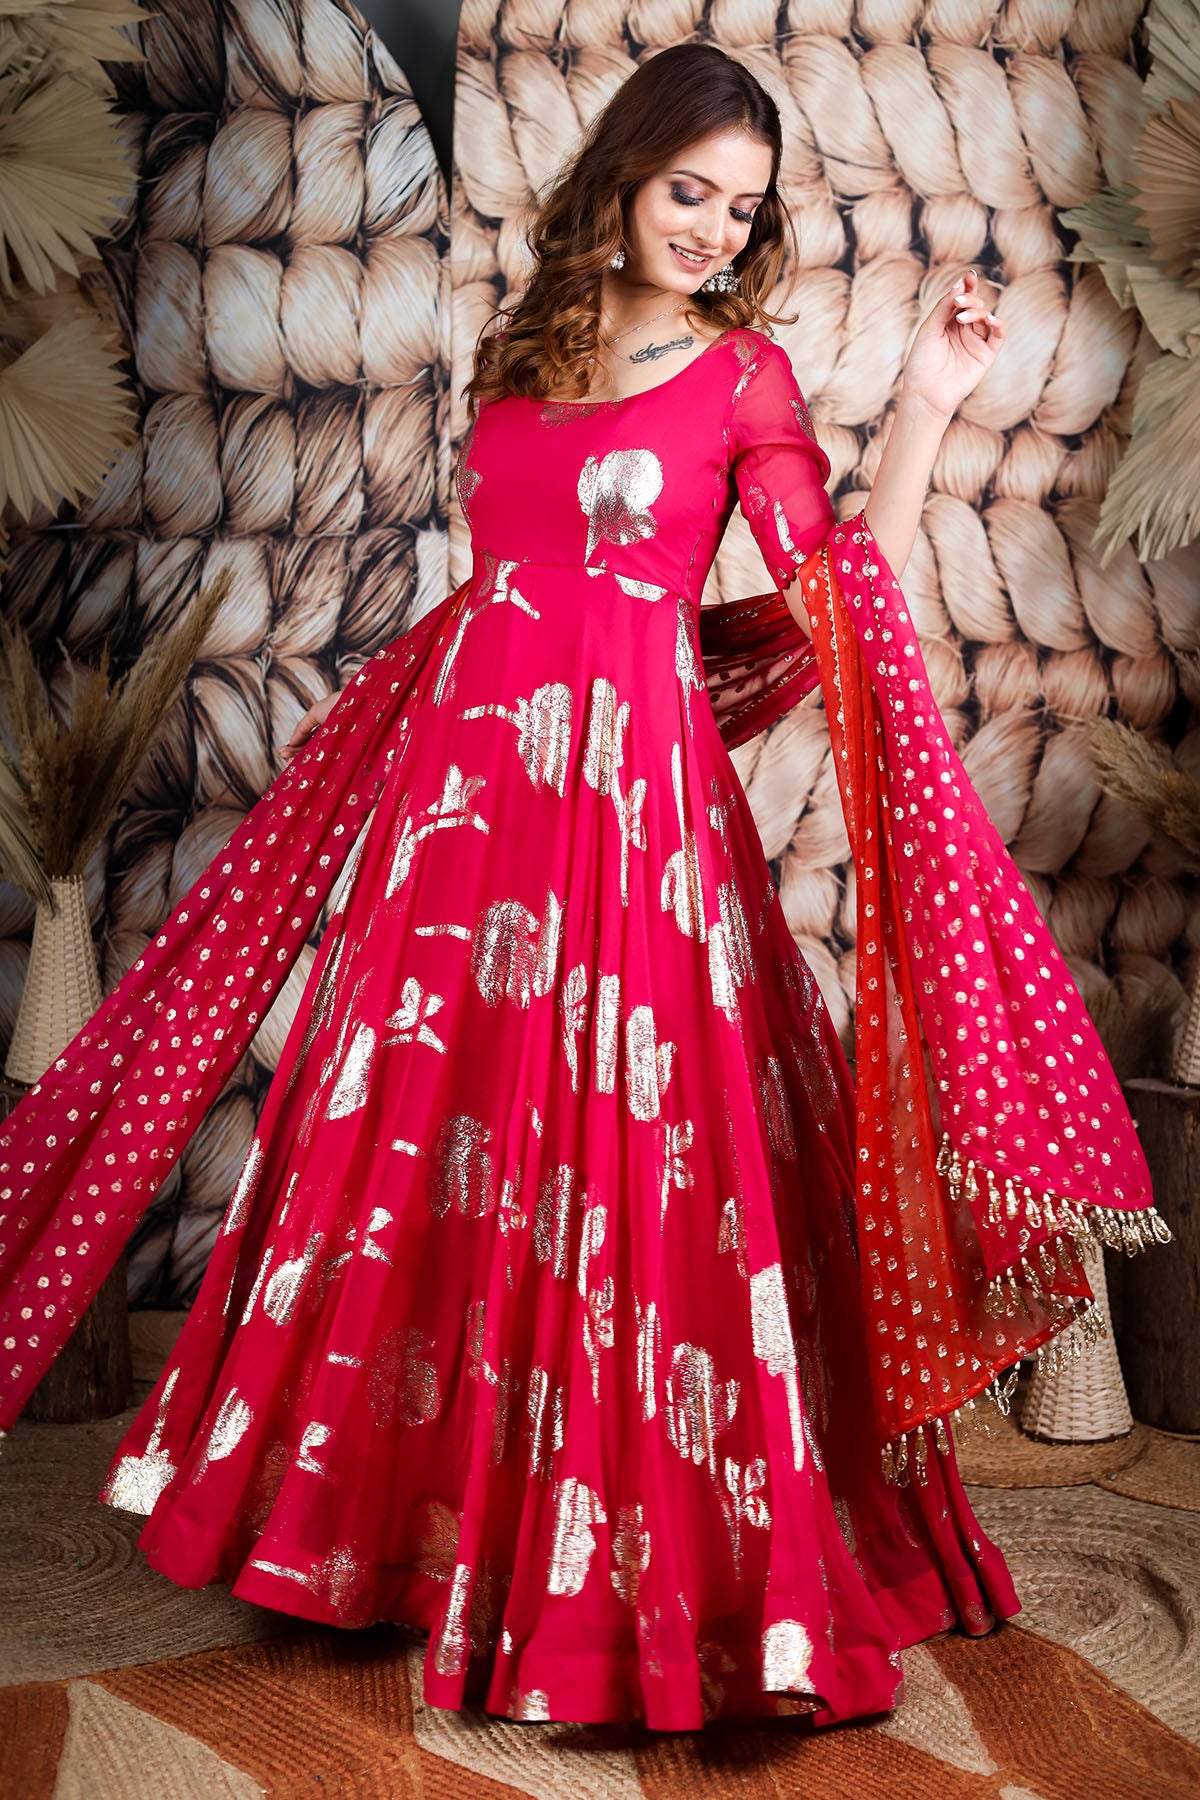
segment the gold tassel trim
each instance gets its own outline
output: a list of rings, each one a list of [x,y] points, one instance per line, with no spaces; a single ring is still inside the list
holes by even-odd
[[[986,1199],[985,1221],[996,1226],[1018,1222],[1053,1235],[990,1281],[982,1298],[985,1311],[993,1318],[1013,1318],[1022,1313],[1035,1320],[1030,1295],[1037,1300],[1040,1324],[1048,1317],[1064,1322],[1064,1328],[1030,1353],[1053,1375],[1082,1353],[1093,1349],[1107,1333],[1105,1318],[1095,1303],[1051,1292],[1048,1286],[1060,1273],[1076,1280],[1084,1273],[1082,1250],[1091,1243],[1135,1253],[1154,1243],[1171,1244],[1174,1236],[1155,1206],[1131,1210],[1090,1205],[1032,1189],[1008,1175],[1002,1179],[975,1158],[964,1158],[943,1132],[936,1165],[954,1202],[965,1200],[973,1209]],[[1019,1375],[1020,1355],[1016,1365],[998,1373],[981,1394],[885,1443],[882,1452],[883,1475],[889,1483],[900,1486],[914,1473],[919,1481],[927,1480],[929,1447],[948,1455],[951,1441],[946,1422],[991,1433],[994,1416],[1007,1417]],[[977,1398],[990,1401],[995,1412],[989,1419],[977,1405]]]
[[[1015,1365],[998,1373],[987,1387],[957,1407],[884,1443],[881,1458],[883,1477],[892,1486],[904,1485],[913,1473],[921,1484],[928,1480],[929,1447],[946,1457],[950,1452],[953,1426],[961,1435],[977,1432],[991,1437],[997,1417],[1008,1418],[1020,1373],[1021,1357]],[[1070,1327],[1028,1354],[1052,1376],[1059,1374],[1068,1363],[1094,1351],[1108,1333],[1107,1322],[1095,1301],[1089,1301]],[[990,1411],[978,1405],[981,1401],[989,1404]]]
[[[965,1199],[973,1208],[986,1198],[985,1222],[998,1226],[1021,1220],[1032,1229],[1069,1234],[1080,1246],[1090,1241],[1132,1254],[1155,1242],[1165,1245],[1173,1241],[1173,1235],[1155,1206],[1136,1209],[1108,1208],[1038,1191],[1011,1176],[999,1177],[975,1158],[964,1158],[944,1132],[939,1145],[936,1165],[955,1203]],[[1036,1293],[1041,1289],[1026,1257],[1021,1262]],[[1040,1254],[1045,1275],[1050,1275],[1043,1244]]]

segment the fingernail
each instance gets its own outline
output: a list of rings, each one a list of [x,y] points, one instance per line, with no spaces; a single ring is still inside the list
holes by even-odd
[[[960,277],[953,286],[952,293],[957,293],[964,289],[965,285],[964,278],[960,276]]]
[[[999,324],[998,316],[993,313],[989,312],[985,315],[988,322],[992,324]]]
[[[957,311],[956,318],[958,322],[965,322],[970,320],[971,314],[969,310]]]

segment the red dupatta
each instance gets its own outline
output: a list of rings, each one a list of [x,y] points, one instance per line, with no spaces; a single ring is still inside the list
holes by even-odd
[[[944,1418],[1072,1321],[1097,1322],[1077,1246],[1089,1235],[1129,1247],[1171,1235],[1152,1207],[1149,1175],[1121,1092],[1061,956],[950,743],[934,702],[905,601],[862,517],[837,526],[822,484],[829,473],[784,352],[747,334],[747,364],[731,396],[727,430],[743,505],[782,587],[798,570],[815,637],[809,643],[780,592],[701,612],[701,650],[715,717],[731,748],[822,685],[857,878],[857,1231],[877,1423],[887,1473],[923,1472],[929,1432],[945,1448]],[[12,1424],[248,1045],[320,915],[409,729],[405,709],[422,668],[453,631],[460,588],[358,671],[325,723],[273,782],[116,989],[0,1128],[0,1430]]]
[[[809,642],[780,592],[701,611],[701,648],[714,711],[730,749],[770,724],[820,683],[856,874],[857,950],[855,1027],[857,1228],[869,1361],[886,1474],[903,1480],[910,1462],[922,1476],[930,1441],[946,1449],[945,1419],[987,1387],[1005,1409],[1009,1390],[998,1376],[1076,1320],[1092,1340],[1104,1329],[1079,1254],[1088,1237],[1129,1249],[1172,1236],[1154,1207],[1147,1165],[1122,1093],[1065,962],[949,739],[934,699],[905,599],[861,513],[846,524],[829,526],[817,549],[794,557],[813,633]]]

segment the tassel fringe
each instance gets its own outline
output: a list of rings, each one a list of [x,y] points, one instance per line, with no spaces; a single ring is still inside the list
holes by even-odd
[[[1089,1244],[1100,1244],[1132,1254],[1152,1244],[1173,1242],[1173,1235],[1155,1206],[1132,1211],[1090,1205],[1035,1191],[1010,1177],[1000,1178],[974,1159],[963,1159],[943,1133],[936,1167],[946,1179],[952,1198],[975,1205],[987,1197],[986,1221],[997,1225],[1022,1219],[1029,1227],[1057,1234],[990,1282],[982,1304],[993,1318],[1030,1312],[1028,1293],[1036,1295],[1042,1310],[1072,1323],[1030,1354],[1052,1377],[1084,1353],[1091,1353],[1107,1335],[1107,1320],[1093,1300],[1076,1312],[1079,1301],[1047,1291],[1044,1284],[1057,1270],[1073,1278],[1083,1273],[1081,1250]],[[920,1482],[927,1481],[930,1452],[949,1455],[951,1422],[961,1431],[992,1433],[997,1417],[1008,1418],[1020,1371],[1019,1361],[965,1403],[884,1443],[881,1455],[884,1478],[892,1485],[904,1485],[913,1475]]]
[[[984,1216],[988,1224],[1001,1225],[1022,1219],[1031,1229],[1070,1233],[1079,1245],[1089,1240],[1132,1254],[1154,1242],[1166,1244],[1174,1240],[1168,1226],[1154,1206],[1138,1209],[1104,1208],[1033,1190],[1028,1183],[1019,1183],[1011,1176],[1000,1177],[973,1158],[964,1159],[944,1132],[937,1153],[937,1170],[945,1177],[952,1200],[965,1200],[974,1209],[986,1195],[987,1210]]]

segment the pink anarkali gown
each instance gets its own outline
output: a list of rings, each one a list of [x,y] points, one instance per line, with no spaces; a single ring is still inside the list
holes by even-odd
[[[1019,1608],[1003,1558],[978,1527],[950,1454],[931,1458],[927,1481],[886,1485],[871,1413],[854,1226],[853,1086],[821,994],[785,923],[747,800],[718,729],[699,657],[699,595],[738,497],[772,566],[800,557],[829,531],[828,467],[783,351],[756,331],[722,336],[675,376],[622,402],[569,404],[510,397],[484,405],[457,474],[475,552],[471,580],[397,643],[422,655],[389,751],[387,780],[361,835],[202,1286],[165,1372],[121,1445],[101,1497],[148,1514],[139,1542],[155,1569],[189,1587],[218,1580],[252,1603],[348,1627],[391,1620],[428,1630],[424,1693],[438,1707],[473,1700],[511,1717],[695,1727],[716,1716],[808,1712],[818,1725],[890,1708],[902,1694],[900,1650],[951,1625],[979,1634]],[[187,996],[215,1003],[198,943]]]

